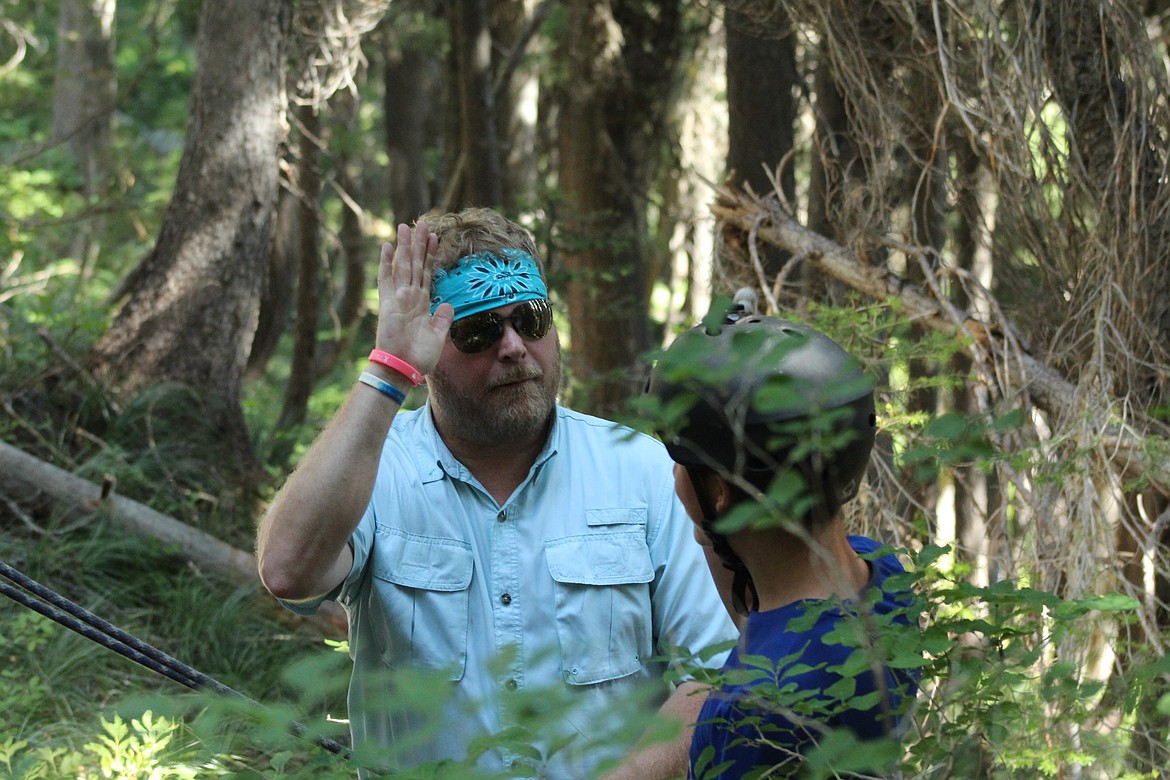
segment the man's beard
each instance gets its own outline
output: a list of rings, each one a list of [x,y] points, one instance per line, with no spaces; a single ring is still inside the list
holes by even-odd
[[[515,366],[493,378],[493,385],[480,395],[463,394],[440,368],[433,369],[426,380],[443,429],[460,438],[481,446],[493,446],[531,439],[541,434],[548,424],[554,410],[561,377],[561,357],[558,349],[554,364],[543,375],[537,365]],[[515,387],[502,386],[526,379],[535,379]]]

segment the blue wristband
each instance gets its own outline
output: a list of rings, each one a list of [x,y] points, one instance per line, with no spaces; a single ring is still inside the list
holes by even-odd
[[[359,381],[377,390],[393,400],[400,406],[403,404],[406,398],[406,393],[390,383],[368,372],[362,372],[359,377]]]

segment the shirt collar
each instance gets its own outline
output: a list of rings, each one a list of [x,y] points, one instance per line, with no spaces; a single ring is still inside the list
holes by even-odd
[[[422,435],[415,437],[412,453],[421,480],[424,484],[440,480],[445,476],[467,483],[475,481],[473,475],[451,452],[439,434],[428,401],[419,412],[422,418],[420,422]],[[559,404],[554,407],[553,418],[548,436],[530,471],[530,475],[540,468],[563,447],[564,425],[560,422],[562,408]]]

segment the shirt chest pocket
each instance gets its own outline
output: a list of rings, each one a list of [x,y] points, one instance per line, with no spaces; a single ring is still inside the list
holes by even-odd
[[[431,669],[449,670],[453,681],[461,679],[466,665],[469,616],[469,592],[473,571],[473,558],[470,544],[457,539],[432,537],[379,528],[372,564],[374,591],[381,608],[371,610],[383,659],[389,666],[398,666],[405,662]]]
[[[652,653],[652,629],[650,587],[655,574],[643,533],[614,531],[565,537],[546,542],[545,551],[550,574],[554,582],[557,632],[561,651],[563,677],[569,684],[587,685],[625,677],[642,669]]]

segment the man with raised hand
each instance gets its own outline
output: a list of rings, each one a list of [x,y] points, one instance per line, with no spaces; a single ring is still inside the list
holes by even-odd
[[[560,778],[594,778],[630,747],[621,730],[636,710],[637,690],[662,679],[663,662],[734,638],[734,629],[708,576],[703,551],[692,542],[688,517],[674,494],[670,460],[659,441],[613,423],[560,407],[556,400],[561,378],[560,347],[539,253],[526,230],[488,209],[471,209],[398,228],[398,244],[382,248],[376,350],[347,399],[275,498],[258,531],[261,578],[272,593],[298,612],[309,613],[330,598],[348,611],[353,662],[349,707],[354,747],[377,745],[393,767],[451,759],[470,769]],[[644,743],[622,760],[612,777],[676,777],[685,772],[689,731],[703,702],[703,686],[685,680],[671,691],[658,710],[681,724],[676,740]],[[386,670],[422,667],[450,682],[439,731],[387,689]],[[548,705],[556,720],[535,739],[537,750],[474,747],[513,726],[514,702]],[[401,411],[407,391],[425,378],[430,397],[419,410]]]

